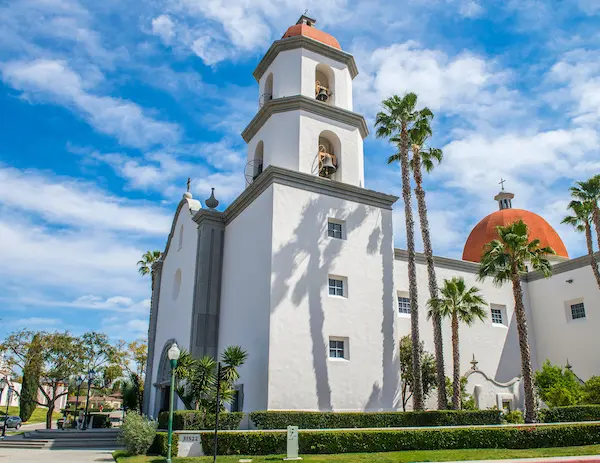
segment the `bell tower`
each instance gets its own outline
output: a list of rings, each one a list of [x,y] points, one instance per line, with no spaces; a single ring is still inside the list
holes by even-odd
[[[241,134],[248,145],[246,177],[248,184],[252,183],[269,165],[273,165],[361,187],[364,186],[363,140],[368,134],[366,122],[361,115],[353,112],[352,83],[358,72],[353,56],[342,50],[338,40],[315,27],[316,20],[302,15],[295,25],[289,27],[281,39],[274,42],[256,68],[253,74],[259,85],[258,98],[258,112]]]

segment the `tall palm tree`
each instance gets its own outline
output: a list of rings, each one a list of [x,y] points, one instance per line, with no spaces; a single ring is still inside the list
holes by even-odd
[[[429,300],[428,318],[451,318],[453,355],[453,392],[452,403],[455,410],[461,409],[461,386],[459,340],[459,323],[462,322],[470,326],[478,319],[482,321],[486,318],[488,312],[484,309],[486,302],[476,286],[467,288],[463,277],[454,277],[450,280],[444,279],[444,285],[441,290],[441,296]]]
[[[162,255],[161,251],[155,250],[153,251],[148,251],[144,253],[141,260],[137,262],[138,268],[139,273],[143,276],[150,274],[152,270],[152,266]]]
[[[589,202],[574,201],[570,202],[568,207],[573,213],[573,215],[566,216],[560,223],[572,225],[576,231],[585,233],[589,259],[598,286],[600,289],[600,272],[594,254],[591,226],[593,212],[591,205]]]
[[[413,349],[412,355],[413,361],[413,410],[424,410],[424,403],[421,364],[419,348],[420,344],[418,312],[415,251],[414,238],[414,222],[411,203],[411,183],[409,169],[410,130],[422,122],[426,116],[416,109],[417,95],[413,93],[408,93],[401,98],[396,95],[386,99],[382,103],[384,110],[377,114],[375,125],[377,129],[376,134],[377,138],[389,138],[390,142],[397,146],[398,152],[388,158],[388,164],[400,162],[402,177],[402,192],[405,208],[405,217],[407,241],[408,261],[409,294],[411,311],[411,334]]]
[[[600,247],[600,210],[597,202],[600,200],[600,175],[595,175],[595,176],[586,181],[580,182],[576,182],[576,186],[570,188],[571,196],[577,200],[588,204],[592,212],[592,220],[594,224],[599,249]]]
[[[478,278],[482,280],[489,277],[493,278],[494,284],[499,286],[510,281],[512,282],[517,327],[521,357],[521,363],[525,397],[525,406],[526,410],[525,421],[530,424],[536,421],[537,413],[535,406],[530,349],[528,340],[527,319],[524,306],[520,275],[527,270],[525,266],[527,262],[534,270],[540,270],[546,278],[552,274],[552,267],[546,256],[556,254],[552,247],[540,247],[540,239],[529,240],[529,231],[527,225],[521,220],[509,225],[495,227],[500,238],[490,242],[485,246],[478,273]]]
[[[427,207],[425,197],[425,191],[423,187],[423,181],[422,168],[428,173],[432,171],[434,167],[442,161],[443,155],[442,150],[435,148],[423,149],[423,145],[432,132],[429,120],[433,118],[433,114],[427,107],[420,111],[422,117],[410,132],[411,137],[412,157],[410,165],[416,185],[415,192],[420,220],[420,225],[427,266],[430,299],[436,299],[438,295],[438,288],[429,227]],[[436,376],[438,409],[442,410],[447,408],[446,383],[445,369],[443,353],[443,346],[442,325],[440,316],[437,312],[432,314],[436,365]]]

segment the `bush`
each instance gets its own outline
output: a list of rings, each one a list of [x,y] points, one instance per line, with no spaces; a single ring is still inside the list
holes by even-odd
[[[135,412],[127,414],[123,423],[119,436],[119,440],[126,448],[130,454],[135,455],[145,454],[153,443],[156,435],[156,424],[148,420],[144,417]]]
[[[189,410],[174,411],[173,420],[173,430],[205,430],[214,429],[215,425],[215,414],[210,414],[204,415],[203,411]],[[237,412],[223,412],[219,414],[219,430],[237,430],[245,413]],[[167,429],[169,412],[161,412],[159,415],[158,425],[159,429]]]
[[[539,418],[541,422],[549,423],[568,422],[596,421],[600,420],[600,405],[583,405],[579,406],[572,406],[558,407],[540,410],[539,414]]]
[[[520,424],[524,423],[524,420],[522,412],[518,410],[513,410],[515,411],[506,412],[503,417],[506,422],[512,424]]]
[[[299,452],[306,454],[319,454],[373,452],[478,448],[496,448],[521,449],[600,444],[600,424],[578,424],[576,425],[534,426],[447,429],[391,430],[300,431],[299,436]],[[261,432],[232,432],[219,434],[218,454],[228,454],[259,455],[286,453],[287,434],[283,431],[263,431]],[[213,437],[211,433],[201,433],[203,451],[207,454],[213,453]]]
[[[442,411],[408,412],[365,412],[361,413],[311,412],[291,412],[267,411],[250,413],[250,418],[257,428],[266,430],[271,429],[286,429],[288,425],[294,425],[302,429],[324,429],[357,428],[402,427],[442,426],[459,425],[485,425],[502,423],[501,412],[496,410],[458,411],[446,410]]]
[[[151,455],[160,455],[166,457],[168,448],[168,433],[164,432],[157,432],[153,442],[147,453]],[[172,455],[177,457],[178,451],[178,444],[179,436],[173,432],[172,437]]]

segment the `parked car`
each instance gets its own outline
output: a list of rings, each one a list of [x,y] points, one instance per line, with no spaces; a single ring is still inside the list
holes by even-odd
[[[6,427],[9,428],[14,428],[18,430],[21,426],[21,422],[22,422],[21,418],[18,416],[8,416],[8,418],[2,417],[0,417],[0,426],[4,426],[4,422],[6,419]]]

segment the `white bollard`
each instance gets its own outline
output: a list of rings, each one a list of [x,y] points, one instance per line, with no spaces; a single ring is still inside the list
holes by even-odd
[[[283,461],[294,460],[302,460],[302,458],[298,456],[298,426],[287,426],[287,456]]]

